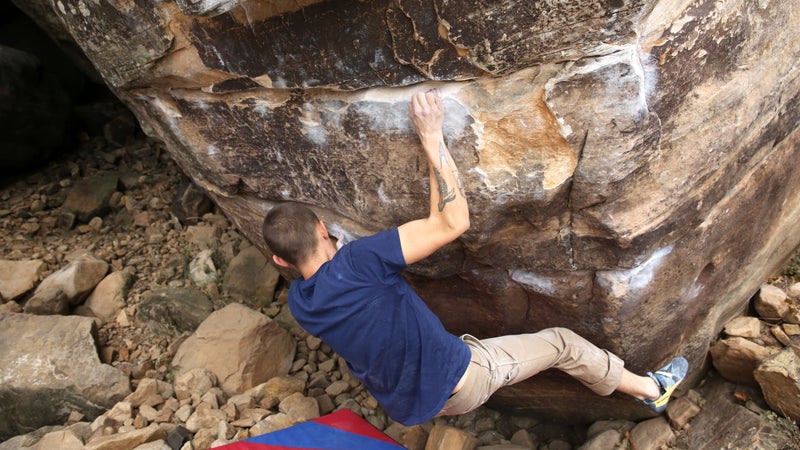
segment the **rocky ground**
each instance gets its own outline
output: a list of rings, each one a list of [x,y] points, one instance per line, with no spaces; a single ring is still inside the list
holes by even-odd
[[[179,396],[180,386],[189,382],[172,372],[170,362],[190,332],[173,323],[167,332],[159,332],[141,320],[142,301],[159,288],[196,288],[210,299],[210,311],[238,301],[223,279],[234,258],[250,246],[226,219],[196,197],[183,196],[187,180],[159,143],[147,139],[138,132],[120,136],[107,126],[103,136],[83,136],[80,150],[57,159],[38,171],[6,177],[0,186],[0,260],[41,260],[40,281],[64,267],[76,250],[85,250],[109,265],[109,272],[124,272],[128,281],[123,304],[108,317],[95,319],[98,325],[97,344],[102,361],[125,372],[135,393],[99,419],[92,421],[78,415],[71,417],[67,425],[83,424],[83,428],[72,428],[74,448],[200,449],[241,439],[344,407],[352,410],[406,446],[418,449],[512,449],[692,448],[689,430],[711,393],[689,389],[669,414],[639,423],[612,421],[588,425],[560,424],[504,414],[485,407],[464,416],[438,419],[418,427],[403,427],[387,418],[373,398],[354,380],[330,350],[287,320],[280,321],[295,341],[296,351],[288,374],[268,387],[284,386],[285,395],[265,396],[265,384],[236,400],[217,389],[211,399],[205,394],[219,381],[208,376],[206,391]],[[85,179],[108,171],[118,174],[113,192],[101,202],[109,206],[83,217],[65,207],[73,190]],[[1,308],[7,312],[55,313],[97,316],[97,311],[85,305],[69,306],[68,311],[48,310],[46,305],[36,305],[29,294],[15,302],[6,302]],[[272,319],[286,319],[285,282],[278,280],[271,301],[251,306]],[[50,428],[0,444],[0,449],[35,447],[45,433],[64,429]],[[312,411],[300,417],[287,397],[300,404],[313,398]],[[789,271],[772,282],[784,289],[795,281]],[[206,409],[224,412],[202,422],[195,414]],[[137,431],[137,440],[114,440],[108,437]],[[161,394],[163,400],[146,406],[143,395]],[[749,399],[751,412],[765,406]],[[731,390],[720,395],[732,397]]]

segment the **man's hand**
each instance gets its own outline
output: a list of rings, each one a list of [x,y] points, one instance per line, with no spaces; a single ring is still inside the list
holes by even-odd
[[[432,89],[425,92],[421,92],[414,95],[409,103],[409,114],[416,130],[421,139],[431,138],[435,139],[441,137],[444,114],[441,96],[438,89]]]
[[[425,258],[440,248],[463,234],[469,227],[469,211],[460,176],[453,160],[445,144],[442,131],[444,113],[441,96],[436,89],[413,95],[409,105],[409,116],[419,136],[429,164],[431,193],[430,198],[430,208],[428,217],[403,224],[398,229],[404,257],[407,264],[411,264]]]

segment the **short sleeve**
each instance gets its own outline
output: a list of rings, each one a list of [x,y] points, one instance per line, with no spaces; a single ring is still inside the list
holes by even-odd
[[[372,277],[380,279],[391,278],[407,267],[403,255],[397,228],[393,228],[354,241],[346,245],[342,250],[348,250],[351,264],[356,271],[363,274],[368,274]]]

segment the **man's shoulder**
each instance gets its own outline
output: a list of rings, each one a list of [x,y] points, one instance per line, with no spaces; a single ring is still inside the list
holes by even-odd
[[[342,247],[342,250],[349,250],[346,254],[351,260],[351,264],[357,264],[361,262],[373,263],[375,258],[381,259],[390,263],[405,266],[405,261],[402,256],[402,250],[398,232],[396,227],[390,229],[384,230],[371,235],[360,238]]]

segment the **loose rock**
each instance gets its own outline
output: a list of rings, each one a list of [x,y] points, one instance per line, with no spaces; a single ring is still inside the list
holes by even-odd
[[[790,418],[796,422],[800,422],[800,359],[794,349],[788,348],[762,361],[755,373],[755,377],[762,389],[764,397],[771,408]]]
[[[220,381],[220,386],[228,393],[242,392],[273,377],[287,374],[294,356],[295,343],[289,334],[273,321],[243,305],[234,303],[211,314],[186,341],[179,349],[172,362],[180,374],[198,367],[206,368],[215,374]]]
[[[0,260],[0,303],[19,299],[20,297],[34,288],[45,266],[43,261],[39,260],[12,261],[8,260]]]

